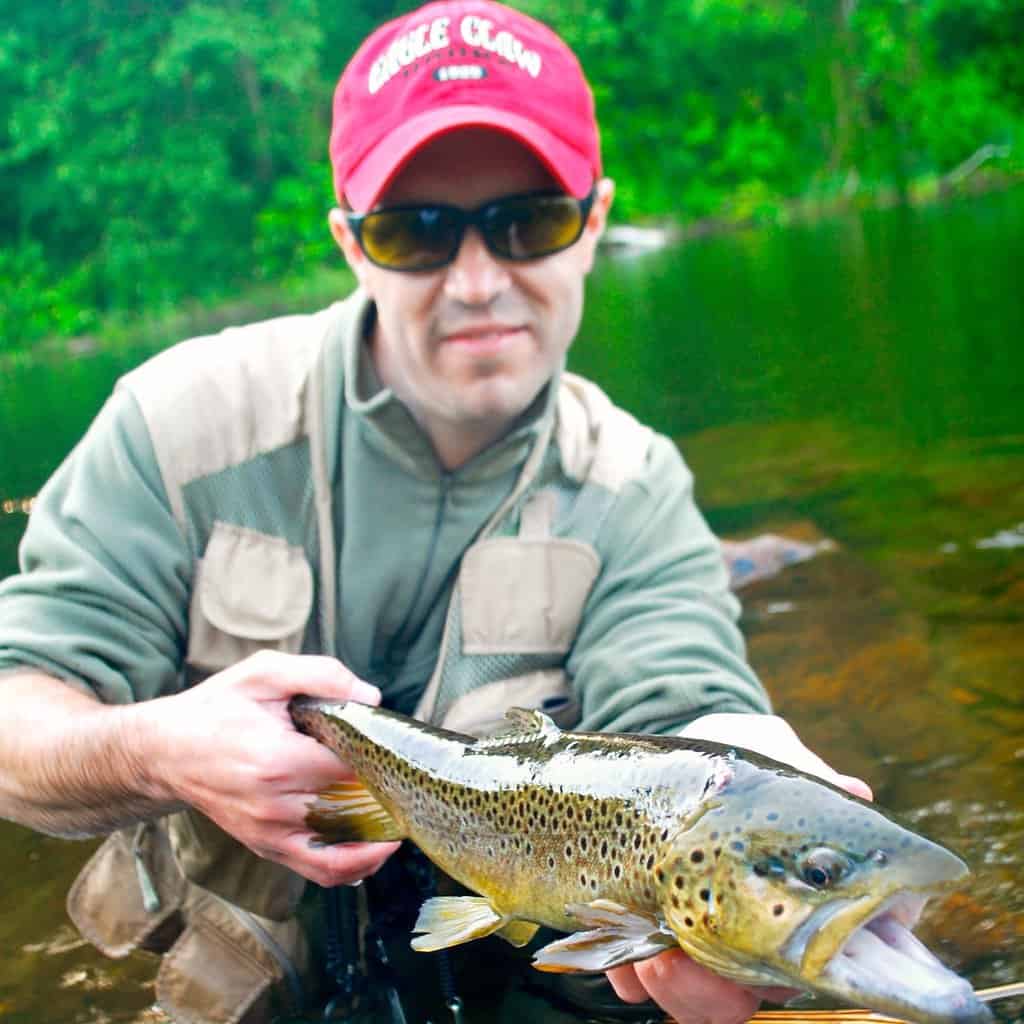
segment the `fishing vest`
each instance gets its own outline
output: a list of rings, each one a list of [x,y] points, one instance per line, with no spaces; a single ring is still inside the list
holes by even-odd
[[[143,413],[174,519],[196,553],[183,684],[190,685],[262,649],[333,655],[337,618],[332,493],[324,424],[325,375],[338,373],[338,349],[359,330],[367,301],[358,294],[319,313],[225,331],[212,349],[208,338],[186,342],[128,374],[117,386],[130,390]],[[643,466],[653,434],[589,383],[567,372],[559,377],[557,396],[512,489],[463,554],[434,671],[416,710],[419,718],[476,736],[494,732],[511,704],[542,709],[568,728],[580,715],[562,665],[574,640],[588,594],[602,566],[593,542],[618,492]],[[175,1020],[205,1024],[256,1024],[280,1008],[301,1010],[310,963],[307,942],[295,915],[306,881],[281,865],[259,858],[198,812],[187,810],[109,836],[83,869],[68,895],[68,912],[84,937],[107,956],[122,957],[139,948],[163,954],[156,981],[157,1000]],[[302,485],[275,489],[266,456],[298,460],[290,475]],[[260,496],[260,523],[239,526],[237,512],[254,494]],[[570,536],[558,516],[570,500],[574,511]]]

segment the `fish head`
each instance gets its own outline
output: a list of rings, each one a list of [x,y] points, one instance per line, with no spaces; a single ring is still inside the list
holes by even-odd
[[[950,851],[904,827],[879,809],[823,782],[780,767],[751,773],[738,770],[696,814],[690,812],[670,840],[656,873],[663,912],[681,947],[695,960],[728,977],[750,984],[770,984],[801,988],[924,1024],[979,1024],[992,1018],[966,981],[940,963],[911,933],[929,897],[960,883],[968,873],[965,863]]]

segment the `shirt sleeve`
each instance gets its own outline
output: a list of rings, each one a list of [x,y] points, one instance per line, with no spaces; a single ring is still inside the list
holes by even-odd
[[[719,544],[693,500],[693,477],[673,443],[657,435],[648,454],[645,474],[622,488],[596,541],[603,566],[585,607],[582,622],[567,667],[582,707],[581,729],[597,731],[671,733],[707,712],[770,712],[770,699],[746,659],[745,644],[737,625],[741,605],[728,588],[728,575]]]
[[[123,388],[114,393],[78,445],[39,492],[19,552],[20,572],[0,582],[0,673],[29,666],[90,691],[106,703],[122,703],[149,698],[180,689],[192,564],[184,539],[172,515],[143,418],[133,397]]]

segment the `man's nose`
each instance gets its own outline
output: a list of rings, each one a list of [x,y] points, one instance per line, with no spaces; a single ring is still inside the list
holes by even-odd
[[[445,288],[447,296],[467,305],[485,305],[509,286],[510,279],[505,267],[488,249],[476,228],[469,228],[465,233],[454,261],[447,269]]]

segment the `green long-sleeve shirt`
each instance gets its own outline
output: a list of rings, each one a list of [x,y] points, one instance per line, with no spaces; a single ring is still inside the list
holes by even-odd
[[[370,306],[360,293],[320,313],[257,324],[175,346],[125,378],[83,439],[41,491],[21,547],[21,573],[0,583],[0,670],[32,665],[95,692],[106,702],[125,702],[170,693],[260,646],[335,654],[355,673],[381,686],[386,704],[412,712],[437,667],[435,719],[470,689],[538,673],[562,673],[581,710],[581,728],[623,731],[671,731],[707,711],[768,711],[767,697],[747,663],[719,547],[693,501],[692,478],[671,441],[643,430],[605,401],[587,404],[597,391],[567,374],[554,379],[510,434],[454,473],[444,472],[411,415],[376,379],[362,337]],[[525,507],[542,491],[550,497],[543,536],[527,535]],[[509,501],[533,452],[528,485]],[[615,472],[592,468],[611,457]],[[519,563],[533,567],[519,579]]]

